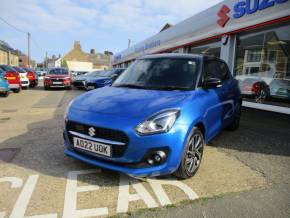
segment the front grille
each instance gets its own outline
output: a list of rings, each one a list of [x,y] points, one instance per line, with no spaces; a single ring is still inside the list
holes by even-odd
[[[121,157],[124,153],[127,148],[128,142],[129,144],[129,139],[127,135],[123,132],[122,131],[105,128],[93,126],[89,126],[84,124],[68,121],[66,127],[67,131],[68,130],[68,134],[69,138],[71,144],[73,144],[73,137],[69,132],[70,131],[72,131],[87,135],[88,135],[89,129],[89,128],[94,127],[95,131],[95,136],[92,137],[97,138],[108,140],[125,143],[124,144],[126,145],[112,145],[111,144],[113,153],[112,154],[113,157]]]
[[[51,81],[54,82],[63,82],[63,79],[59,78],[52,78]]]
[[[73,85],[79,87],[83,87],[84,85],[83,81],[75,81],[74,80]]]
[[[91,82],[87,82],[87,86],[91,86],[96,87],[96,83]]]

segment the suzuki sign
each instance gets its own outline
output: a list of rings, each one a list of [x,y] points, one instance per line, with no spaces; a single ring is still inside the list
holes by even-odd
[[[238,19],[244,16],[244,15],[248,15],[256,13],[257,11],[261,11],[268,8],[272,7],[278,4],[282,4],[288,1],[289,0],[244,0],[238,2],[234,4],[233,9],[233,15],[232,15],[234,19]],[[224,5],[223,5],[219,12],[217,14],[220,19],[217,22],[219,26],[224,27],[226,24],[230,19],[231,18],[227,15],[231,10],[228,6]]]

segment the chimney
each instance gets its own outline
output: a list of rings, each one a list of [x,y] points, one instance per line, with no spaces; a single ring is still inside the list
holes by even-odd
[[[90,54],[95,54],[95,49],[91,49],[90,52]]]
[[[81,50],[81,48],[80,41],[75,41],[74,44],[74,48],[77,49]]]

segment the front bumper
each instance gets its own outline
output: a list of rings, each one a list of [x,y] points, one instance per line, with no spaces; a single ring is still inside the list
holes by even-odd
[[[77,80],[73,82],[73,86],[77,88],[84,88],[85,86],[85,81],[83,80]]]
[[[68,81],[63,81],[65,80],[54,82],[56,81],[45,80],[44,83],[44,87],[53,88],[64,88],[72,86],[70,85],[72,84]]]
[[[128,136],[129,141],[125,150],[122,154],[110,157],[101,156],[74,148],[67,128],[64,129],[65,153],[66,155],[93,165],[127,174],[133,176],[143,177],[148,176],[156,176],[170,174],[178,169],[183,152],[185,140],[187,136],[186,126],[176,123],[172,129],[167,133],[145,136],[140,136],[136,134],[133,128],[138,124],[130,119],[120,118],[116,119],[116,117],[91,113],[82,111],[77,117],[82,117],[82,120],[76,120],[76,117],[72,116],[73,120],[79,123],[85,123],[92,126],[100,126],[106,128],[110,128],[115,130],[122,131]],[[166,151],[167,155],[166,160],[159,165],[150,165],[146,162],[149,152],[160,150]],[[96,120],[97,122],[92,123],[92,120]],[[116,122],[112,122],[113,119]]]
[[[0,93],[4,93],[9,91],[9,87],[0,87]]]
[[[21,89],[20,84],[9,84],[9,88],[12,89],[20,89],[20,87]]]
[[[29,85],[29,80],[21,80],[21,87],[28,87]]]

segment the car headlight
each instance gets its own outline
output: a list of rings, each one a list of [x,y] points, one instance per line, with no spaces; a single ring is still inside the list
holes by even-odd
[[[172,109],[164,111],[163,111],[155,115],[139,124],[135,129],[138,134],[141,135],[147,135],[168,132],[172,127],[179,116],[180,114],[180,110],[176,109]]]
[[[69,109],[72,104],[74,100],[71,100],[66,108],[64,115],[64,119],[66,123],[67,121],[67,116]]]

